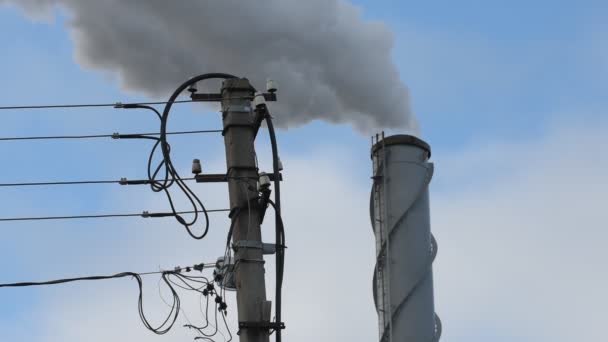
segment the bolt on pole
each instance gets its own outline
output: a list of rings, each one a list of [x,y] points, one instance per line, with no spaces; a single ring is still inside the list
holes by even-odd
[[[235,78],[225,80],[222,85],[222,99],[221,103],[229,189],[230,207],[234,223],[233,234],[233,244],[239,246],[253,246],[261,244],[261,209],[255,200],[258,196],[257,186],[258,174],[254,144],[255,135],[253,114],[250,99],[253,94],[253,89],[248,80]],[[266,300],[265,273],[262,249],[250,247],[240,247],[235,252],[235,276],[240,342],[269,342],[269,330],[263,327],[265,322],[270,322],[271,302]]]

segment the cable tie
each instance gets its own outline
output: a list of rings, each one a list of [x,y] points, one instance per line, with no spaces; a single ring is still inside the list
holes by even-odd
[[[128,183],[128,182],[127,178],[123,177],[121,177],[119,183],[121,185],[127,185]]]
[[[143,211],[141,216],[144,218],[146,218],[150,217],[150,213],[147,211]]]
[[[114,132],[112,135],[112,139],[120,139],[121,137],[121,136],[118,132]]]
[[[202,272],[204,268],[205,264],[203,263],[195,265],[193,267],[194,270]]]
[[[174,272],[179,273],[181,273],[182,269],[178,266],[177,266],[174,268]]]

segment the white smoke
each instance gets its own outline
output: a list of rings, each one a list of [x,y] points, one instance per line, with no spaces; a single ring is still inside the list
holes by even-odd
[[[0,4],[18,5],[33,17],[52,17],[54,8],[60,8],[69,14],[67,24],[73,38],[77,62],[87,68],[109,72],[117,76],[125,88],[157,97],[165,97],[188,77],[205,72],[226,72],[249,78],[257,88],[264,88],[266,78],[278,80],[280,101],[272,107],[280,126],[293,126],[320,119],[335,123],[350,123],[361,131],[390,127],[416,131],[416,122],[411,112],[407,89],[400,79],[398,71],[392,60],[393,34],[383,23],[363,20],[359,9],[345,0],[283,0],[249,1],[225,0],[221,1],[165,0],[0,0]]]

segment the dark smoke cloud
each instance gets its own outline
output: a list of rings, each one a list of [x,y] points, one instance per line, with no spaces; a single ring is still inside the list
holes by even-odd
[[[76,61],[88,68],[112,72],[117,75],[125,89],[143,92],[148,95],[165,97],[180,83],[189,77],[204,72],[227,72],[249,78],[257,88],[264,88],[266,77],[278,80],[280,101],[273,105],[273,112],[283,127],[301,124],[317,119],[338,123],[349,123],[363,131],[384,127],[416,130],[416,123],[410,109],[408,93],[391,58],[393,38],[389,29],[383,23],[363,20],[358,8],[344,0],[268,0],[262,1],[156,0],[0,0],[20,7],[33,16],[52,16],[54,7],[67,10],[69,28],[74,41]]]

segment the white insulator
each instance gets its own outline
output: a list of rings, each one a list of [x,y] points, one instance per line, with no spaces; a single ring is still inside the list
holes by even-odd
[[[264,99],[264,94],[260,92],[256,92],[253,102],[256,108],[262,106],[266,104],[265,97]]]
[[[279,157],[278,162],[278,170],[281,171],[283,170],[283,165],[281,160]]]
[[[266,86],[266,90],[271,93],[273,93],[277,91],[278,90],[278,86],[276,81],[271,79],[267,79]]]
[[[259,175],[259,180],[258,185],[259,189],[262,189],[270,186],[271,182],[270,178],[267,173],[263,172],[262,171]]]
[[[197,92],[198,90],[198,86],[197,82],[196,82],[192,84],[188,87],[188,91],[193,94]]]

